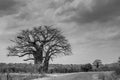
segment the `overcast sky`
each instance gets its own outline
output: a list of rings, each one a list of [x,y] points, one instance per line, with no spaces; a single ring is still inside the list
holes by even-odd
[[[5,63],[13,62],[11,63],[24,62],[20,59],[16,57],[8,57],[5,55],[9,52],[6,49],[8,45],[11,45],[10,39],[13,39],[15,34],[19,32],[22,29],[30,28],[35,26],[44,25],[54,25],[55,27],[59,27],[63,32],[64,34],[71,44],[72,48],[73,55],[64,57],[65,56],[56,58],[52,63],[66,64],[76,64],[91,63],[96,59],[101,59],[103,63],[109,63],[116,62],[118,58],[120,55],[120,0],[0,0],[0,62],[7,62]]]

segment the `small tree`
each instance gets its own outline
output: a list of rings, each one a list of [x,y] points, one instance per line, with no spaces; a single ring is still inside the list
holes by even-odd
[[[117,65],[118,64],[117,66],[114,66],[115,73],[118,75],[120,75],[120,56],[118,59]]]
[[[120,58],[119,56],[118,61],[119,67],[120,65]]]
[[[42,67],[41,69],[45,72],[49,71],[48,70],[49,61],[52,60],[53,60],[54,57],[61,55],[70,55],[71,53],[71,48],[70,44],[69,44],[67,39],[62,34],[60,30],[56,28],[54,28],[50,26],[41,26],[37,27],[32,28],[34,29],[28,30],[23,30],[19,33],[17,35],[14,40],[10,40],[16,45],[8,47],[9,52],[8,56],[14,56],[23,57],[27,55],[29,55],[28,59],[26,59],[23,61],[34,60],[34,64],[41,65]]]
[[[97,69],[100,68],[101,64],[102,66],[102,61],[98,59],[97,59],[93,62],[93,66]]]
[[[89,63],[81,66],[81,70],[87,72],[92,70],[92,65]]]

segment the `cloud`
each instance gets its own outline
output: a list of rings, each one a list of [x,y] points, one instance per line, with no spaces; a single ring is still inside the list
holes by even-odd
[[[59,17],[64,17],[61,19],[64,23],[64,21],[69,22],[84,23],[99,22],[106,22],[114,19],[119,17],[120,15],[120,0],[81,0],[77,1],[79,0],[75,0],[70,3],[69,4],[67,3],[59,8],[56,12],[56,16]]]
[[[57,9],[58,8],[65,5],[66,3],[70,3],[75,0],[51,0],[50,5],[49,3],[49,8]]]
[[[50,0],[31,0],[28,4],[27,2],[27,6],[22,9],[19,14],[19,15],[16,16],[17,19],[21,19],[24,20],[22,19],[26,20],[25,19],[27,20],[39,18],[43,16],[44,16],[45,11],[48,9],[49,3],[52,1]]]
[[[115,5],[117,0],[114,1],[110,0],[105,0],[107,1],[100,0],[100,2],[97,0],[58,0],[33,0],[28,3],[27,4],[24,8],[20,9],[18,14],[5,19],[7,20],[7,24],[6,31],[11,30],[11,32],[18,31],[21,29],[30,28],[36,26],[43,25],[41,24],[55,25],[53,24],[59,25],[59,26],[64,32],[71,41],[71,43],[75,43],[74,45],[79,44],[77,43],[83,44],[96,42],[105,41],[107,37],[107,41],[108,40],[112,39],[111,36],[116,36],[116,40],[118,34],[112,33],[109,32],[109,28],[110,30],[112,29],[111,27],[115,25],[112,24],[118,24],[118,25],[115,26],[120,26],[119,25],[115,20],[114,22],[112,21],[106,24],[100,23],[87,24],[81,25],[81,23],[88,23],[93,22],[95,21],[100,22],[106,18],[107,21],[108,17],[107,16],[113,17],[113,12],[111,11],[108,16],[108,13],[106,16],[106,13],[104,15],[99,13],[103,11],[103,14],[105,11],[107,12],[111,10],[109,8],[107,11],[107,9],[109,6],[111,7],[114,3]],[[63,23],[60,22],[56,20],[62,20]],[[72,22],[79,23],[77,24],[73,24]],[[114,30],[119,30],[119,28],[118,27]],[[94,18],[95,13],[97,16],[95,16],[97,18]],[[105,10],[101,8],[105,8],[103,7],[107,8]],[[112,7],[115,8],[116,5]],[[117,16],[117,15],[114,15],[114,17]],[[67,23],[67,22],[71,22],[72,23]],[[116,32],[120,33],[118,31]],[[100,16],[98,15],[102,15]],[[59,16],[60,18],[58,18]],[[97,12],[98,11],[100,12]],[[114,13],[115,14],[115,11]],[[91,16],[88,16],[89,15]],[[114,34],[116,35],[113,35]],[[71,36],[72,35],[74,36]]]
[[[51,25],[56,24],[55,26],[57,26],[62,29],[69,39],[70,39],[71,43],[71,44],[76,45],[82,44],[82,45],[86,44],[90,45],[113,40],[113,42],[114,36],[117,41],[119,38],[119,28],[118,27],[112,28],[114,25],[112,24],[118,24],[118,25],[115,26],[119,26],[120,24],[119,24],[115,20],[114,22],[112,21],[106,24],[97,23],[80,25],[82,23],[88,23],[96,21],[99,22],[109,19],[110,20],[107,16],[114,17],[118,15],[114,15],[117,11],[112,12],[112,10],[110,13],[110,9],[107,8],[112,6],[115,9],[117,5],[115,5],[117,2],[117,0],[113,1],[111,0],[102,1],[104,0],[97,1],[99,0],[62,0],[64,1],[58,0],[45,0],[47,1],[41,0],[33,0],[35,1],[31,1],[24,6],[24,7],[19,10],[19,14],[18,12],[17,15],[13,15],[5,18],[4,24],[6,27],[4,28],[7,33],[8,30],[12,34],[16,33],[16,31],[18,31],[21,29],[29,28],[40,25],[45,24]],[[59,23],[59,21],[57,22],[56,20],[61,20],[61,18],[62,16],[62,21],[65,23]],[[106,12],[104,15],[99,13],[103,12],[101,11]],[[74,24],[72,22],[74,22],[79,24]],[[111,30],[112,29],[115,31],[111,32]],[[109,12],[109,16],[108,14],[105,14]],[[66,22],[71,22],[69,24]],[[58,18],[59,16],[60,18]],[[89,15],[91,16],[88,16]],[[97,16],[94,16],[95,15]],[[102,16],[99,16],[100,15]],[[95,17],[97,18],[94,18]]]
[[[0,11],[0,40],[1,48],[2,53],[6,53],[6,49],[5,49],[9,44],[11,45],[10,39],[14,39],[15,34],[19,32],[22,29],[27,29],[38,26],[47,24],[48,25],[54,25],[54,27],[57,27],[61,29],[63,33],[69,41],[71,43],[73,52],[79,58],[75,60],[81,59],[80,61],[84,61],[82,59],[84,57],[80,55],[87,55],[86,59],[87,59],[91,56],[94,56],[96,59],[95,55],[101,56],[101,53],[103,53],[103,56],[110,54],[114,53],[112,54],[115,56],[114,54],[115,50],[118,54],[119,56],[120,39],[120,22],[119,15],[120,11],[119,6],[120,1],[118,0],[4,0],[0,0]],[[3,50],[2,46],[3,47],[5,48]]]
[[[5,29],[8,30],[17,29],[21,28],[24,29],[26,27],[30,28],[30,27],[34,26],[38,26],[44,24],[52,24],[50,25],[54,24],[53,16],[54,12],[55,11],[49,8],[50,3],[54,0],[30,0],[26,5],[25,7],[22,7],[16,15],[10,16],[8,20],[9,20],[8,24],[9,26]]]
[[[85,31],[84,29],[81,36],[78,31],[78,33],[79,38],[75,40],[78,40],[75,42],[78,42],[77,45],[85,46],[90,48],[94,47],[92,48],[102,47],[107,48],[108,47],[109,48],[114,46],[115,48],[118,44],[119,46],[120,41],[119,43],[120,37],[120,27],[119,26],[115,26],[105,25],[105,27],[102,26],[104,25],[95,25],[97,26],[93,25],[95,26],[92,25],[89,25],[90,28],[87,28]],[[83,30],[78,30],[81,31]],[[92,27],[90,26],[94,26]]]
[[[0,17],[7,15],[17,14],[19,11],[20,7],[24,7],[26,5],[26,1],[23,2],[23,0],[19,1],[21,0],[0,0]]]

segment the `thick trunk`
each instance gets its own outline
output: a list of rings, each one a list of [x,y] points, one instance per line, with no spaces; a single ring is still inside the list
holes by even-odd
[[[42,64],[42,60],[41,60],[37,58],[35,58],[34,63],[35,64]]]
[[[36,72],[42,73],[43,70],[42,61],[36,58],[34,61],[34,63],[36,67]]]
[[[41,46],[36,45],[36,42],[35,45],[36,51],[33,55],[35,59],[34,64],[41,64],[43,61],[43,48],[44,44],[40,45]]]
[[[33,54],[33,55],[35,59],[34,63],[37,64],[41,64],[43,61],[43,50],[41,49],[37,49],[36,53]]]
[[[37,72],[42,73],[43,71],[43,64],[42,66],[43,62],[43,56],[42,51],[38,50],[40,51],[37,51],[34,55],[34,60],[35,58],[34,63],[36,66],[36,68]]]
[[[49,60],[45,60],[44,63],[43,67],[43,71],[47,73],[48,71],[49,64]]]
[[[46,74],[48,72],[49,62],[50,57],[49,59],[49,53],[46,53],[46,55],[44,60],[43,69],[43,70]]]

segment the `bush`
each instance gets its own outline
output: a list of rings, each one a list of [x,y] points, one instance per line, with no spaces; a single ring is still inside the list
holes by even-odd
[[[97,71],[111,71],[109,67],[105,65],[97,69]]]
[[[91,71],[92,71],[92,65],[89,63],[81,66],[81,70],[86,72]]]
[[[115,67],[114,70],[115,68],[115,73],[116,75],[120,75],[120,67]]]

